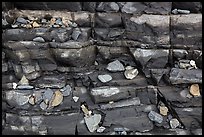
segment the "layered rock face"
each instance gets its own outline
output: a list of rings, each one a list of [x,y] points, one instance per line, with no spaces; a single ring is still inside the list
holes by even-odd
[[[190,2],[32,2],[28,3],[22,2],[7,3],[2,2],[2,21],[2,134],[27,135],[33,134],[44,135],[146,135],[170,134],[175,135],[193,135],[202,134],[202,12],[202,4],[198,2],[188,3]]]

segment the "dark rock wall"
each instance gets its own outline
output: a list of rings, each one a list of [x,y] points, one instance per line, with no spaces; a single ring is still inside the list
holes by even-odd
[[[2,109],[2,121],[3,134],[75,134],[77,124],[78,134],[119,134],[115,128],[120,127],[125,130],[122,134],[201,134],[202,130],[202,24],[202,4],[198,2],[84,2],[16,2],[12,3],[2,2],[2,96],[3,100]],[[104,117],[100,125],[106,128],[103,133],[90,133],[85,124],[83,118],[83,113],[79,111],[80,107],[80,103],[85,101],[93,113],[99,113]],[[57,90],[63,91],[67,84],[71,87],[69,95],[64,95],[63,100],[58,106],[48,109],[44,109],[41,97],[42,94],[48,96],[46,91],[51,90],[56,93]],[[131,66],[138,69],[138,75],[132,79],[126,79],[123,71],[111,72],[106,69],[107,64],[115,60],[119,60],[124,67]],[[169,109],[168,116],[163,116],[163,123],[158,123],[151,121],[148,115],[150,111],[155,111],[159,113],[159,104],[162,99],[161,93],[167,102],[163,101]],[[168,117],[174,117],[180,120],[180,127],[173,129],[169,123]],[[16,82],[19,86],[19,82],[24,75],[29,82],[29,86],[20,87],[14,88]],[[198,84],[199,88],[200,96],[194,96],[190,94],[192,84]],[[112,77],[111,81],[104,83],[99,80],[98,75],[108,74]],[[172,14],[173,9],[189,10],[190,14]],[[34,106],[29,103],[31,96],[36,96]],[[80,98],[76,103],[72,98],[75,96]],[[57,18],[61,18],[61,22],[57,23]],[[195,61],[195,65],[191,65],[190,61]],[[36,101],[37,95],[39,95],[39,101]],[[43,23],[42,19],[46,19],[46,23]],[[54,22],[52,25],[52,18],[55,18]],[[166,129],[159,132],[160,129]],[[170,108],[174,108],[172,112]],[[26,23],[21,23],[26,20]]]

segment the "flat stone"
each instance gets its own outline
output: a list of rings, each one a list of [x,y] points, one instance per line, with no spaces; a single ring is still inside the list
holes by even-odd
[[[148,115],[149,119],[158,123],[162,123],[163,119],[163,117],[161,115],[154,111],[150,111]]]
[[[97,131],[95,132],[102,133],[106,128],[102,126],[101,126],[97,129]]]
[[[72,90],[71,86],[69,85],[67,85],[63,88],[59,90],[62,92],[63,96],[65,96],[65,97],[70,95]]]
[[[119,11],[119,7],[117,3],[115,2],[100,2],[100,3],[96,9],[98,11],[112,12],[118,12]]]
[[[169,78],[171,83],[174,84],[194,83],[202,83],[202,70],[198,69],[187,70],[185,69],[172,68],[170,72],[170,76]]]
[[[104,75],[98,75],[98,79],[102,82],[105,83],[111,81],[112,79],[111,75],[106,74]]]
[[[201,94],[200,95],[199,85],[198,84],[195,84],[191,85],[190,89],[190,93],[194,96],[200,96]]]
[[[90,132],[95,132],[93,131],[97,130],[98,126],[99,128],[98,124],[100,123],[101,119],[101,115],[99,114],[95,114],[93,115],[92,115],[88,117],[84,117],[84,119],[88,129]]]
[[[125,69],[122,63],[119,62],[121,61],[116,60],[114,61],[109,63],[107,67],[107,70],[111,71],[111,72],[124,71]]]
[[[42,110],[46,110],[48,106],[47,103],[46,105],[44,101],[40,103],[40,107]]]
[[[112,101],[116,101],[124,98],[127,98],[129,95],[128,91],[126,91],[117,87],[104,86],[102,87],[92,88],[90,94],[91,92],[91,94],[93,97],[95,103],[106,102]]]
[[[45,42],[44,38],[40,37],[37,37],[32,40],[35,42],[40,42],[44,43]]]
[[[20,85],[16,88],[21,90],[24,89],[29,89],[27,90],[31,89],[34,89],[34,87],[30,85]]]
[[[140,99],[137,97],[129,99],[116,102],[110,104],[109,102],[109,104],[105,104],[100,106],[102,110],[103,109],[107,109],[118,108],[130,106],[135,106],[140,105]]]
[[[136,60],[137,61],[141,63],[139,64],[141,64],[143,68],[155,68],[153,69],[160,68],[164,68],[168,62],[169,50],[161,49],[143,49],[137,48],[135,49],[131,48],[130,50]]]
[[[49,89],[45,90],[45,92],[43,94],[43,99],[46,100],[46,99],[51,100],[54,93],[53,90]]]
[[[25,18],[19,17],[18,17],[16,21],[23,24],[27,24],[27,20],[23,19]]]
[[[173,129],[177,128],[180,124],[178,120],[176,118],[172,118],[170,121],[170,125],[172,129]]]
[[[138,74],[139,73],[137,69],[135,68],[130,68],[127,66],[125,71],[124,74],[127,79],[134,79]]]
[[[53,107],[57,106],[61,104],[63,100],[63,95],[59,90],[55,91],[54,96],[54,97],[51,101],[51,106]]]

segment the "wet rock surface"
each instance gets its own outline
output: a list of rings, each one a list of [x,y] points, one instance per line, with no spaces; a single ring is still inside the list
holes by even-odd
[[[25,3],[19,2],[2,2],[2,121],[2,134],[25,135],[146,135],[202,135],[202,28],[202,4],[198,2],[83,2],[56,2],[52,3],[46,2]]]

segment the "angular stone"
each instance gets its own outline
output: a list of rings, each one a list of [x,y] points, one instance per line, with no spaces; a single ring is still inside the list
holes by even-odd
[[[130,50],[134,57],[135,57],[136,61],[140,63],[142,66],[142,68],[164,68],[168,62],[169,50],[158,49],[154,50],[156,49],[138,49],[140,48],[135,49],[131,48]]]
[[[69,27],[65,29],[63,28],[53,29],[50,33],[50,35],[53,41],[54,40],[57,42],[65,42],[69,40],[70,40],[70,36],[72,32],[72,29]]]
[[[123,17],[123,21],[125,25],[125,28],[126,30],[123,36],[124,36],[124,39],[138,41],[144,44],[159,45],[169,45],[170,43],[169,28],[170,18],[169,16],[159,15],[153,15],[143,14],[140,16],[135,16],[137,15],[129,16],[131,17],[125,16]]]
[[[153,121],[158,123],[162,123],[163,119],[163,117],[161,115],[154,111],[150,111],[148,115],[149,119]]]
[[[37,37],[32,40],[35,42],[42,42],[42,43],[46,41],[41,37]]]
[[[91,15],[89,13],[85,12],[75,12],[74,15],[74,22],[80,27],[90,27],[91,25]]]
[[[140,105],[140,99],[137,97],[129,99],[116,102],[110,104],[109,102],[109,104],[105,104],[100,106],[102,110],[103,109],[110,109],[124,107],[131,106],[135,106]]]
[[[168,108],[165,106],[161,106],[159,107],[160,113],[161,114],[164,116],[166,116],[168,112]]]
[[[98,125],[101,120],[101,115],[99,114],[95,114],[93,115],[89,116],[91,117],[84,117],[84,119],[88,129],[89,129],[90,132],[94,132],[99,126]]]
[[[97,129],[97,131],[95,132],[102,133],[106,128],[102,126],[101,126]]]
[[[79,97],[75,96],[73,96],[74,103],[75,101],[76,103],[79,99]]]
[[[95,24],[96,22],[95,26],[99,27],[103,27],[107,28],[112,27],[118,27],[122,25],[122,22],[121,15],[114,13],[96,13],[95,20]]]
[[[39,67],[37,63],[33,64],[35,63],[32,64],[27,62],[20,64],[22,65],[22,69],[24,73],[24,74],[28,74],[34,72],[35,72],[35,67],[36,66],[38,66]],[[35,65],[35,66],[34,66],[34,65]]]
[[[41,73],[36,71],[31,73],[30,73],[26,75],[26,78],[29,80],[34,80],[41,76]]]
[[[104,75],[98,75],[98,79],[102,82],[105,83],[111,81],[112,79],[111,75],[106,74]]]
[[[121,61],[116,60],[114,61],[109,63],[106,69],[112,72],[122,71],[126,70],[125,69],[122,63],[119,62]]]
[[[150,69],[151,76],[156,82],[158,84],[164,75],[169,74],[169,71],[171,70],[167,69]]]
[[[76,41],[81,33],[80,29],[79,28],[75,28],[71,36],[72,36],[72,39]]]
[[[45,90],[45,92],[43,94],[43,99],[46,100],[51,100],[54,93],[53,90],[52,90],[48,88],[49,89]]]
[[[42,110],[46,110],[48,106],[44,101],[40,103],[40,107]]]
[[[174,48],[178,48],[187,49],[191,48],[194,49],[202,49],[202,15],[198,14],[191,14],[187,15],[175,15],[171,16],[171,43]],[[193,17],[193,21],[192,19]]]
[[[36,86],[40,88],[59,88],[57,89],[64,87],[66,83],[65,82],[65,77],[63,75],[59,75],[51,74],[53,75],[48,75],[40,77],[36,82]]]
[[[100,87],[91,89],[90,95],[91,94],[93,98],[95,103],[106,102],[112,101],[116,101],[124,98],[127,98],[129,95],[127,91],[124,91],[119,88],[115,87],[103,86],[105,87]]]
[[[138,74],[139,73],[137,69],[136,68],[134,69],[133,67],[129,66],[127,66],[125,71],[124,74],[127,79],[134,79]]]
[[[93,64],[94,63],[96,54],[95,55],[96,50],[94,45],[90,45],[92,44],[89,42],[78,42],[68,41],[70,42],[62,43],[58,43],[52,42],[50,43],[52,48],[53,55],[55,56],[56,60],[62,63],[64,63],[71,66],[80,67],[88,66]],[[57,50],[56,48],[57,46]]]
[[[173,129],[177,128],[180,124],[178,120],[175,118],[174,118],[170,120],[170,125],[172,129]]]
[[[171,10],[171,2],[144,2],[146,3],[138,2],[126,2],[122,8],[121,11],[124,13],[131,13],[142,14],[143,12],[147,14],[169,14]]]
[[[19,17],[18,17],[16,21],[23,24],[27,24],[27,20],[23,19],[25,18]]]
[[[70,95],[72,90],[71,86],[69,85],[67,85],[63,88],[59,90],[62,92],[63,96],[65,96],[65,97]]]
[[[190,70],[182,69],[172,68],[170,72],[170,76],[169,78],[172,84],[176,84],[189,83],[202,83],[202,72],[199,68],[198,70],[194,69]]]
[[[108,12],[118,12],[119,11],[119,7],[117,3],[115,2],[100,2],[96,9],[98,11],[100,11],[105,12],[103,11]]]

